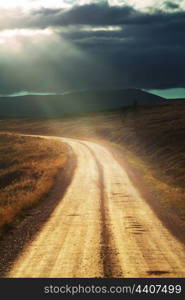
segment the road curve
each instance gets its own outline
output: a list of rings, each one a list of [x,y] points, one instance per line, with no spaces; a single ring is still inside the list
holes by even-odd
[[[110,152],[104,147],[94,143],[68,139],[62,139],[72,147],[77,157],[78,162],[72,182],[64,196],[53,213],[32,242],[25,248],[13,266],[7,277],[60,277],[153,277],[185,277],[185,247],[166,229],[150,207],[141,196],[128,177],[126,172],[112,156]]]

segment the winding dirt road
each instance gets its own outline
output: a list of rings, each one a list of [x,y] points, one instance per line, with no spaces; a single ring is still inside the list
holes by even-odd
[[[185,248],[162,224],[150,207],[140,195],[128,177],[126,172],[112,156],[110,152],[104,147],[94,143],[68,139],[61,139],[71,145],[77,157],[78,164],[72,182],[63,198],[49,219],[35,238],[24,250],[8,275],[8,277],[185,277]]]

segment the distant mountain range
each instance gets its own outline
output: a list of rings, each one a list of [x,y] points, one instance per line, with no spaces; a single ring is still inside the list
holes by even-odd
[[[12,97],[0,97],[0,116],[17,117],[57,117],[67,115],[79,114],[89,112],[93,112],[113,109],[117,109],[130,106],[143,105],[155,105],[160,104],[165,102],[164,98],[160,97],[138,89],[123,89],[119,90],[105,90],[89,91],[85,91],[70,93],[58,96],[59,95],[32,95]]]

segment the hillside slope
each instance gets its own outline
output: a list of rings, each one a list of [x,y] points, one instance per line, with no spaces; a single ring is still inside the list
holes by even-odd
[[[105,110],[116,109],[128,106],[137,105],[154,105],[159,104],[165,100],[160,97],[140,90],[134,89],[121,90],[87,91],[66,94],[58,96],[32,96],[12,97],[0,98],[0,116],[29,117],[55,117],[65,115],[72,115],[82,113],[100,111]]]

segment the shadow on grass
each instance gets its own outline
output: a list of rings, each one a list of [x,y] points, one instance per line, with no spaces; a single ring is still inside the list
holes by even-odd
[[[23,212],[22,217],[22,221],[19,220],[18,224],[15,226],[9,226],[9,227],[3,237],[0,241],[0,277],[7,277],[10,270],[13,264],[27,244],[31,242],[34,238],[36,234],[40,231],[43,225],[48,219],[54,210],[58,203],[66,193],[67,189],[71,182],[73,177],[74,171],[76,167],[76,158],[71,151],[68,159],[66,164],[59,172],[57,176],[53,187],[48,194],[44,196],[39,203],[39,204],[34,207]]]

